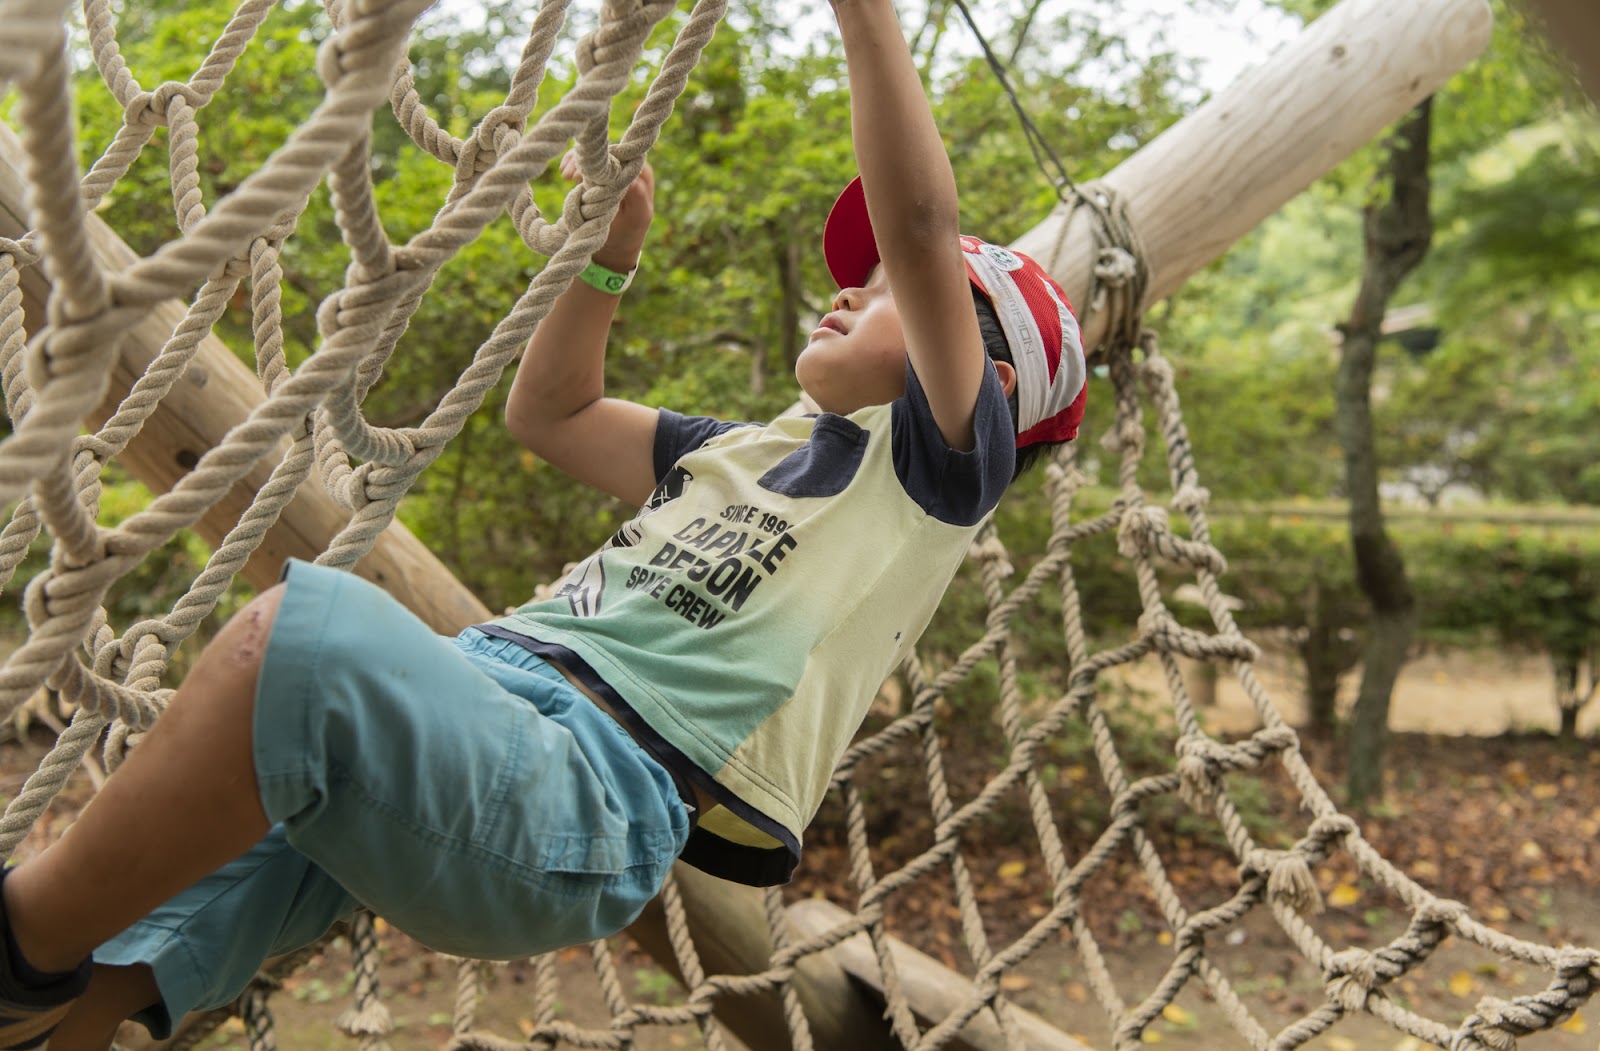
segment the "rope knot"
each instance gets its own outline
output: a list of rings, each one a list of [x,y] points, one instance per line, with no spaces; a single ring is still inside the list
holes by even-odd
[[[1484,997],[1477,1004],[1473,1015],[1466,1019],[1451,1040],[1450,1051],[1516,1051],[1518,1034],[1525,1033],[1537,1027],[1538,1018],[1517,1004],[1493,997]]]
[[[1137,623],[1137,629],[1140,637],[1149,637],[1157,642],[1159,648],[1163,648],[1182,631],[1176,620],[1164,606],[1154,605],[1145,610],[1140,616]]]
[[[183,633],[178,627],[164,620],[146,619],[130,627],[115,644],[103,647],[96,655],[94,666],[95,672],[108,678],[124,679],[140,658],[143,649],[143,658],[147,660],[159,653],[158,659],[164,661],[171,647],[181,640]]]
[[[173,100],[180,98],[192,109],[199,109],[208,102],[209,98],[188,84],[177,81],[166,81],[151,91],[143,91],[134,96],[125,107],[124,118],[130,125],[143,127],[169,124]]]
[[[343,480],[340,504],[358,512],[375,500],[369,489],[369,484],[375,464],[369,461],[356,465]]]
[[[525,115],[516,108],[502,104],[489,112],[480,123],[474,138],[479,145],[478,170],[485,170],[493,164],[495,158],[507,152],[519,142],[526,125]]]
[[[1191,483],[1186,483],[1177,491],[1172,500],[1172,505],[1174,509],[1187,514],[1193,514],[1202,511],[1209,506],[1211,494],[1208,488]]]
[[[280,216],[257,237],[256,242],[264,242],[263,247],[280,247],[283,243],[294,231],[298,217],[298,212],[289,212]]]
[[[375,999],[362,1006],[349,1009],[339,1016],[335,1024],[345,1035],[353,1037],[382,1037],[394,1032],[393,1016],[383,1002]]]
[[[344,62],[345,55],[341,32],[330,36],[318,47],[315,66],[318,75],[329,88],[336,86],[346,73]]]
[[[1301,916],[1319,913],[1323,910],[1323,902],[1305,855],[1293,850],[1283,851],[1262,848],[1256,848],[1249,852],[1240,870],[1243,879],[1265,876],[1267,883],[1267,892],[1270,899],[1284,902]]]
[[[252,269],[249,259],[243,256],[235,256],[224,263],[221,268],[219,276],[226,279],[238,281],[250,276]]]
[[[1173,384],[1174,372],[1171,362],[1160,354],[1152,354],[1147,351],[1147,355],[1138,367],[1141,379],[1147,385],[1162,389],[1170,388]]]
[[[35,391],[40,391],[53,381],[78,375],[103,381],[132,320],[142,315],[127,308],[104,309],[91,316],[72,317],[57,309],[57,301],[52,297],[50,322],[30,340],[24,352],[26,379]]]
[[[975,541],[968,548],[967,556],[980,563],[995,562],[998,573],[1002,577],[1009,577],[1016,571],[1009,558],[1009,554],[1001,539],[992,534],[982,539]]]
[[[608,163],[607,170],[603,177],[592,183],[587,181],[579,188],[576,213],[580,223],[589,223],[604,215],[610,214],[620,200],[627,185],[618,186],[616,164]]]
[[[1420,924],[1425,924],[1448,928],[1457,923],[1467,915],[1468,910],[1461,902],[1448,899],[1431,899],[1418,908],[1415,914],[1415,921]]]
[[[1109,246],[1101,249],[1098,254],[1093,271],[1095,278],[1113,287],[1121,287],[1135,280],[1138,275],[1138,263],[1132,253],[1121,247]]]
[[[1151,547],[1159,536],[1169,531],[1169,518],[1165,509],[1154,505],[1142,505],[1128,508],[1123,514],[1118,527],[1118,551],[1125,557],[1132,558]]]
[[[1367,950],[1351,949],[1336,954],[1330,959],[1324,975],[1325,987],[1329,998],[1347,1012],[1356,1013],[1364,1010],[1367,1000],[1379,982],[1376,960]]]
[[[1209,737],[1196,734],[1184,737],[1177,744],[1178,758],[1176,768],[1180,778],[1179,795],[1189,807],[1198,812],[1203,812],[1216,788],[1216,780],[1227,759],[1227,748]]]
[[[1072,493],[1083,487],[1087,482],[1086,476],[1074,466],[1065,466],[1052,460],[1045,466],[1045,491],[1052,500],[1062,495]]]
[[[1289,726],[1278,726],[1263,729],[1252,735],[1251,740],[1259,746],[1263,754],[1273,754],[1298,749],[1299,739],[1295,731]]]
[[[1353,819],[1343,814],[1332,814],[1320,817],[1313,821],[1308,830],[1307,838],[1317,844],[1325,855],[1335,843],[1341,842],[1350,835],[1359,833],[1358,827]]]
[[[1561,948],[1558,953],[1554,969],[1558,975],[1570,985],[1577,985],[1588,991],[1600,984],[1600,952],[1592,948],[1581,948],[1568,945]],[[1464,913],[1465,908],[1458,903],[1452,902],[1459,909]]]
[[[42,258],[38,251],[32,247],[31,238],[20,241],[0,236],[0,256],[10,256],[18,269],[34,266],[38,264]]]

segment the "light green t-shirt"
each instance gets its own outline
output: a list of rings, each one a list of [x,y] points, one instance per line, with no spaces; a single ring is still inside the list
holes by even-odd
[[[721,805],[701,816],[684,859],[715,874],[758,885],[786,881],[799,855],[801,832],[818,809],[832,774],[879,689],[923,631],[978,528],[1011,477],[1013,431],[997,381],[984,383],[976,449],[968,454],[945,448],[910,370],[908,397],[850,415],[782,418],[766,426],[735,426],[662,412],[656,442],[659,488],[646,507],[605,546],[572,571],[551,599],[530,604],[483,629],[527,643],[601,687],[658,758],[707,790]]]

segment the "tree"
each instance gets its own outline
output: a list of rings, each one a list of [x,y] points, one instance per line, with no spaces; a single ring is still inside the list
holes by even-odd
[[[1390,696],[1416,628],[1416,604],[1400,553],[1387,533],[1379,499],[1377,451],[1371,412],[1371,382],[1384,314],[1399,285],[1424,257],[1431,240],[1429,145],[1432,98],[1423,100],[1399,125],[1387,150],[1382,202],[1368,207],[1365,214],[1366,251],[1360,287],[1349,316],[1340,327],[1343,338],[1336,390],[1336,410],[1345,460],[1351,543],[1358,583],[1372,606],[1372,621],[1365,648],[1362,678],[1349,743],[1348,794],[1351,805],[1360,806],[1381,789]]]

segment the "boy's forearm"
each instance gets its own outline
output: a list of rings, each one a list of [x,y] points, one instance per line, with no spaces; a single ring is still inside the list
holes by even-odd
[[[958,200],[954,176],[925,94],[890,0],[833,0],[845,50],[850,86],[854,147],[880,248],[890,263],[896,247],[926,241],[952,240],[959,225]]]
[[[507,404],[506,418],[513,435],[525,444],[535,445],[540,434],[556,428],[603,397],[605,355],[609,332],[621,298],[574,278],[534,333],[520,363]],[[626,190],[611,223],[605,242],[593,253],[592,262],[617,273],[631,273],[639,264],[644,241],[653,217],[654,171],[647,163]],[[570,152],[561,161],[562,174],[573,181],[579,178],[576,156]]]
[[[604,364],[609,331],[621,298],[574,279],[570,287],[558,298],[533,335],[516,372],[506,409],[507,423],[518,437],[536,431],[540,426],[560,423],[604,395]]]

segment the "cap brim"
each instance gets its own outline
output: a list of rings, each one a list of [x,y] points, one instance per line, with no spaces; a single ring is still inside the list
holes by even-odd
[[[823,252],[832,278],[840,288],[863,286],[880,259],[866,204],[863,186],[858,175],[840,194],[829,213],[823,233]]]

